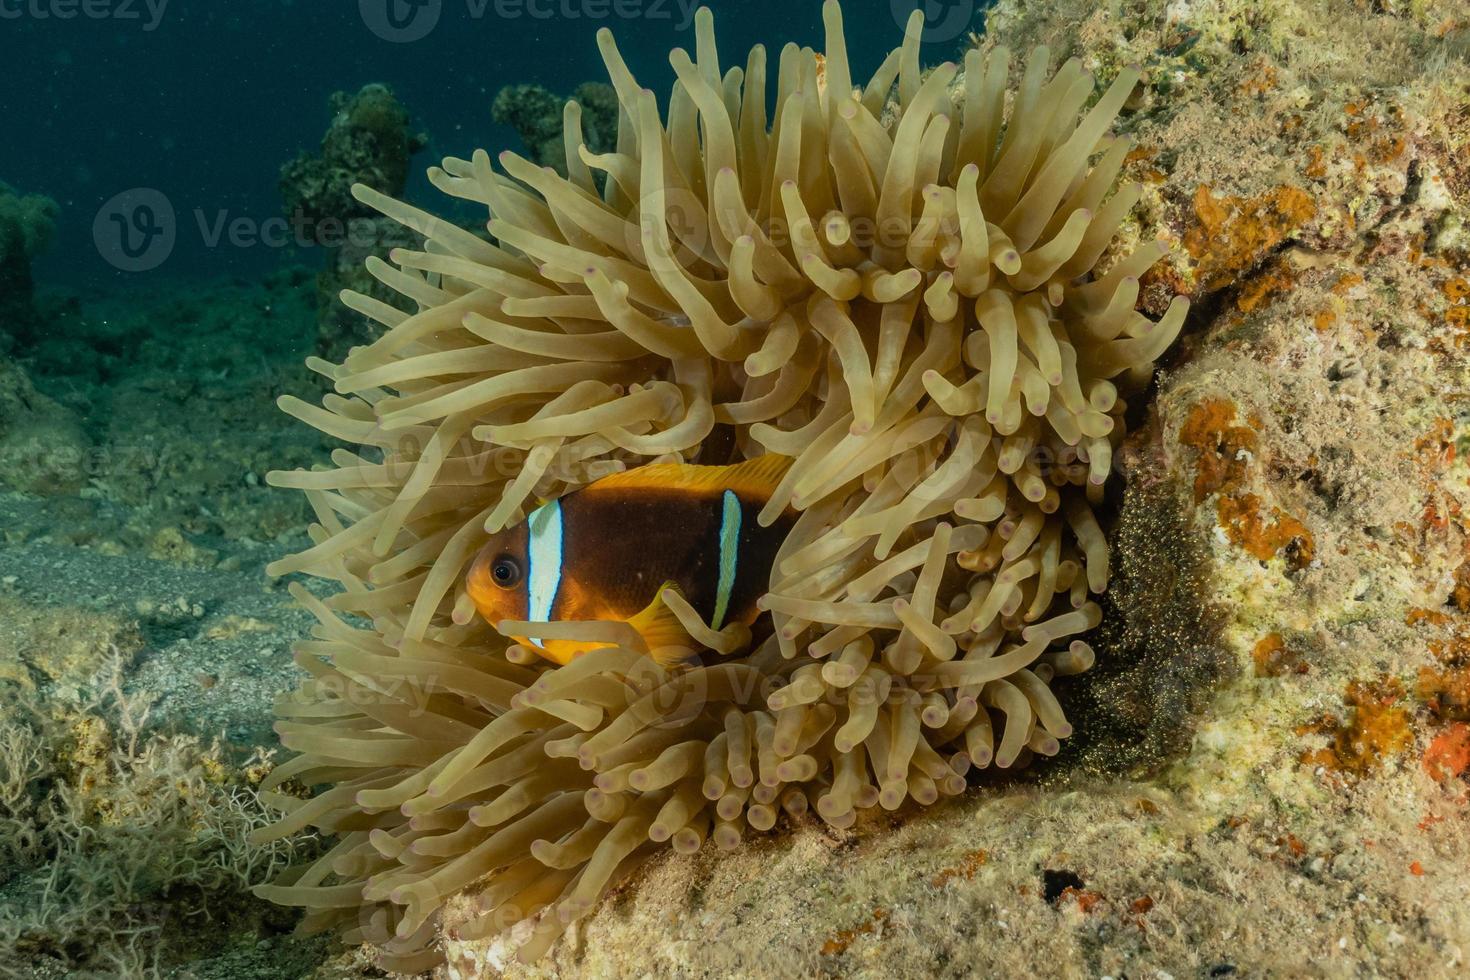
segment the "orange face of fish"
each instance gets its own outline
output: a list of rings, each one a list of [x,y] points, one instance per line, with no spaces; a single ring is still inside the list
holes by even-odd
[[[473,563],[466,582],[467,590],[478,611],[492,625],[506,620],[519,621],[527,618],[527,592],[523,589],[528,562],[527,545],[528,537],[526,525],[495,534],[482,549]]]
[[[575,572],[569,574],[566,565],[566,532],[563,501],[553,501],[534,511],[523,525],[494,534],[472,564],[466,587],[480,614],[493,625],[505,621],[549,622],[572,619],[579,620],[619,619],[618,613],[599,602],[586,602],[587,592],[579,587]],[[511,635],[511,639],[562,665],[600,644],[548,639],[525,635]]]

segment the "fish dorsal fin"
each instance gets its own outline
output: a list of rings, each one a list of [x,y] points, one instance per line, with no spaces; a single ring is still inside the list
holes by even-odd
[[[764,502],[770,499],[776,487],[792,463],[791,458],[775,454],[767,454],[738,464],[719,466],[674,463],[646,465],[602,478],[583,489],[590,490],[619,489],[677,489],[700,494],[718,495],[729,489],[751,501]]]
[[[675,583],[669,582],[663,585],[651,603],[628,621],[645,640],[652,658],[663,667],[671,667],[684,662],[699,649],[699,644],[692,638],[673,612],[663,600],[663,593],[667,590],[679,588]]]

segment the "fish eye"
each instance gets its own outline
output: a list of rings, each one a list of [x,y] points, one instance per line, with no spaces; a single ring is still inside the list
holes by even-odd
[[[516,585],[521,577],[521,568],[518,562],[512,557],[508,555],[501,555],[495,559],[491,567],[491,576],[497,586],[508,589]]]

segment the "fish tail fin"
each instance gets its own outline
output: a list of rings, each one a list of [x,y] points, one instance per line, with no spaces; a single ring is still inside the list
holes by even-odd
[[[699,645],[690,635],[674,613],[663,600],[663,593],[667,590],[679,591],[676,583],[667,582],[659,590],[652,602],[628,621],[642,636],[650,652],[649,656],[663,667],[673,667],[685,662],[698,651]]]

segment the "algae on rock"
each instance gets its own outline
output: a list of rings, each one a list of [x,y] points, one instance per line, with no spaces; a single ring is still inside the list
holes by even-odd
[[[276,911],[250,899],[245,889],[252,879],[284,866],[307,844],[295,839],[255,848],[243,840],[267,815],[250,790],[269,767],[260,757],[232,767],[219,744],[146,730],[148,699],[122,692],[123,661],[114,648],[111,660],[92,675],[92,697],[66,708],[37,689],[13,685],[0,674],[0,977],[156,975],[186,955],[198,959],[227,944],[232,930],[279,931],[286,923],[268,926]],[[203,930],[181,911],[187,908],[213,925]]]

